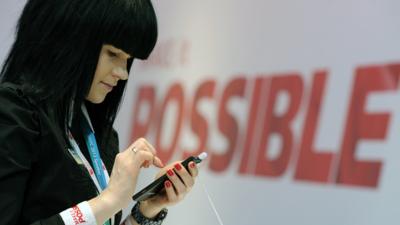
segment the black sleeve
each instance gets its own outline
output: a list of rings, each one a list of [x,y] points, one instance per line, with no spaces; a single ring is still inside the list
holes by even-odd
[[[60,215],[56,214],[58,215],[55,215],[47,219],[42,220],[38,221],[35,222],[30,225],[65,225]]]
[[[9,224],[7,225],[19,224],[19,220],[23,209],[24,195],[26,189],[32,166],[36,160],[36,152],[40,150],[34,146],[38,146],[40,134],[40,129],[36,110],[34,110],[34,106],[22,93],[17,90],[6,87],[0,87],[0,200],[0,212],[1,224]],[[49,218],[38,221],[32,224],[39,225],[39,224],[46,225],[63,225],[64,223],[58,214]]]
[[[36,117],[27,101],[21,96],[10,89],[1,87],[0,90],[0,200],[0,217],[3,224],[16,224],[21,213],[25,190],[30,173],[31,166],[35,159],[34,152],[35,143],[39,135],[37,124],[34,120]]]

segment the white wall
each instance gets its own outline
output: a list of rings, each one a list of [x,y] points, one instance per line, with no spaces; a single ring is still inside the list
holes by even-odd
[[[191,128],[192,105],[197,88],[207,80],[215,81],[214,97],[201,99],[196,106],[198,111],[207,120],[208,132],[205,150],[211,153],[226,154],[229,141],[218,127],[218,115],[221,96],[228,83],[238,77],[246,80],[245,97],[231,99],[227,107],[239,125],[236,147],[228,167],[219,172],[212,168],[208,160],[201,168],[201,180],[183,203],[172,208],[166,224],[219,224],[208,202],[201,183],[205,184],[225,224],[262,224],[347,225],[398,224],[400,220],[398,205],[400,185],[398,174],[400,167],[400,141],[398,135],[400,108],[398,104],[400,97],[395,80],[387,80],[387,86],[381,92],[369,92],[363,110],[368,114],[387,113],[389,120],[378,139],[360,138],[353,150],[353,158],[361,162],[379,162],[381,166],[374,186],[344,184],[337,181],[339,174],[341,151],[345,137],[346,124],[358,125],[362,112],[355,113],[355,118],[347,120],[353,94],[357,68],[380,67],[385,74],[387,64],[400,63],[400,53],[397,45],[400,35],[399,1],[374,1],[370,0],[322,1],[309,0],[293,1],[261,0],[244,1],[228,0],[213,1],[209,0],[195,1],[155,1],[159,22],[159,42],[150,62],[135,64],[124,105],[117,122],[123,142],[122,147],[128,146],[136,116],[142,122],[146,120],[149,107],[144,103],[139,110],[140,115],[135,115],[134,111],[139,89],[146,85],[154,87],[156,94],[156,106],[161,107],[167,92],[174,83],[181,85],[184,95],[184,109],[183,120],[176,147],[173,151],[172,160],[180,159],[184,150],[197,148],[200,139]],[[239,168],[243,155],[252,98],[256,77],[267,78],[279,76],[291,71],[302,77],[303,91],[299,108],[290,126],[294,136],[289,162],[284,172],[274,177],[266,175],[254,175],[254,167],[249,174],[239,174]],[[314,73],[320,69],[328,71],[312,145],[317,153],[324,152],[332,155],[327,181],[319,182],[295,178],[296,171],[310,98]],[[146,137],[161,150],[171,145],[176,130],[178,105],[172,101],[165,112],[157,108]],[[279,133],[271,135],[269,145],[258,155],[260,140],[265,139],[259,126],[254,134],[250,151],[253,155],[250,167],[254,166],[257,157],[279,157],[282,144]],[[290,103],[284,92],[279,95],[274,113],[284,113]],[[259,97],[262,108],[268,103],[269,87],[267,83]],[[364,121],[366,127],[361,129],[371,133],[378,128],[374,124]],[[157,142],[157,127],[160,117],[163,119],[159,146]],[[258,111],[256,124],[264,124],[265,111]],[[361,168],[359,173],[368,177],[372,175]],[[152,178],[142,178],[143,185],[149,182]],[[349,165],[348,171],[357,170],[355,165]],[[393,76],[399,76],[398,70]],[[366,82],[373,85],[373,80]],[[376,72],[372,71],[369,78]]]

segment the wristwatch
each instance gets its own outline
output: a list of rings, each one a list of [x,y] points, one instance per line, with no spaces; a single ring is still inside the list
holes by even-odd
[[[140,201],[136,203],[131,212],[131,214],[137,223],[141,225],[161,225],[164,219],[166,218],[168,210],[165,208],[160,211],[154,218],[148,218],[143,215],[140,210]]]

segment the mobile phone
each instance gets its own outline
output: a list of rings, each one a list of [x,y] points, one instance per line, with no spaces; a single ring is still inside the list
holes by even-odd
[[[151,183],[133,196],[132,199],[135,201],[142,201],[154,196],[160,192],[164,187],[164,182],[169,179],[165,173],[164,175],[160,177]],[[184,160],[181,164],[188,170],[188,166],[189,162],[193,161],[197,164],[199,163],[207,157],[207,154],[208,153],[204,152],[199,155],[200,156],[194,157],[196,156],[191,156]]]

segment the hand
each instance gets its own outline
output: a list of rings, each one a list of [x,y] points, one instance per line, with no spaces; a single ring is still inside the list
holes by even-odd
[[[195,178],[198,174],[198,170],[196,165],[193,161],[188,164],[189,172],[182,166],[181,162],[178,161],[167,166],[160,170],[155,179],[167,173],[169,180],[165,181],[164,185],[164,189],[157,195],[149,199],[142,202],[140,206],[140,209],[144,216],[151,218],[155,216],[164,208],[168,206],[174,205],[183,200],[186,195],[190,191],[193,186],[195,182]]]
[[[129,205],[130,200],[134,193],[136,186],[139,172],[142,167],[149,167],[150,165],[154,165],[160,168],[164,166],[159,158],[155,156],[156,154],[154,147],[143,138],[140,138],[137,140],[125,150],[117,154],[113,167],[108,186],[102,193],[110,198],[118,205],[120,209],[124,208]]]

